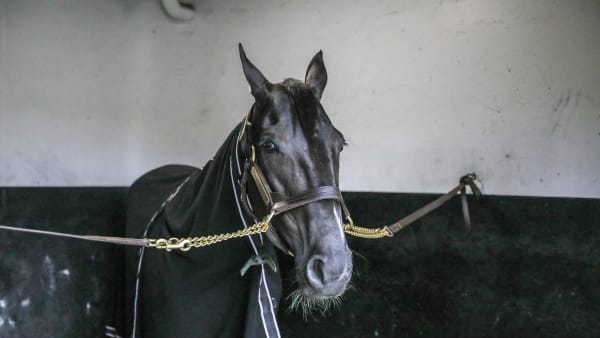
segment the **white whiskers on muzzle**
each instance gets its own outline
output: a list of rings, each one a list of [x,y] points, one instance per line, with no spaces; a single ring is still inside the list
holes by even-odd
[[[289,311],[296,311],[300,312],[306,321],[315,309],[324,315],[332,308],[339,308],[341,304],[343,295],[351,286],[348,284],[344,290],[339,295],[331,297],[326,297],[310,296],[308,295],[300,289],[293,291],[287,298],[290,302]]]
[[[301,285],[308,282],[304,278],[306,266],[297,271],[297,276],[296,283],[299,283],[298,288],[285,298],[290,302],[289,304],[288,311],[296,311],[302,314],[303,317],[306,321],[312,315],[315,310],[324,315],[331,309],[340,307],[343,296],[346,291],[353,288],[349,280],[352,273],[351,264],[350,267],[344,266],[344,268],[336,278],[336,282],[345,283],[339,285],[340,290],[333,296],[319,295],[319,291],[307,289]],[[331,229],[326,237],[330,240],[336,242],[336,248],[339,243],[345,243],[339,248],[345,248],[338,252],[334,251],[336,256],[342,255],[345,250],[351,255],[346,243],[341,207],[338,205],[334,205],[332,210],[334,217],[337,231]]]

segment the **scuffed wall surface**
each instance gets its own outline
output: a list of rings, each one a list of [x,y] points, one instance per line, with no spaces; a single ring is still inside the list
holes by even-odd
[[[252,101],[242,75],[236,49],[237,41],[244,42],[249,56],[272,82],[291,76],[301,79],[312,54],[323,48],[330,79],[322,100],[335,125],[344,132],[350,146],[343,152],[341,176],[343,190],[422,192],[442,192],[454,185],[458,176],[473,170],[482,176],[487,194],[600,197],[600,3],[593,1],[522,2],[518,1],[300,1],[198,1],[196,19],[182,24],[167,19],[157,1],[27,1],[5,0],[0,2],[0,186],[94,185],[127,185],[145,171],[168,162],[202,166],[248,109]]]
[[[1,230],[0,237],[0,337],[7,338],[38,337],[105,337],[104,332],[113,332],[111,328],[121,328],[123,319],[123,247],[114,245],[63,238],[19,233]],[[127,189],[121,188],[0,188],[0,224],[14,226],[79,234],[123,236]]]
[[[353,287],[344,297],[340,308],[322,316],[317,313],[305,321],[299,313],[282,311],[279,321],[285,337],[578,337],[599,337],[600,329],[597,319],[600,314],[600,293],[596,285],[600,274],[600,227],[600,200],[585,199],[512,197],[486,196],[481,201],[470,203],[474,224],[470,233],[464,229],[458,198],[397,234],[394,238],[381,240],[348,239],[354,253]],[[431,200],[434,196],[406,194],[349,193],[344,196],[358,224],[388,224]],[[280,308],[290,306],[287,299]]]

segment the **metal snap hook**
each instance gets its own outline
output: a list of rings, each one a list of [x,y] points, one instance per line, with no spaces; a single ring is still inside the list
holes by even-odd
[[[153,247],[157,249],[161,249],[165,250],[169,252],[173,250],[179,250],[184,252],[190,250],[192,247],[192,242],[188,239],[183,239],[173,238],[167,239],[161,238],[153,241],[151,240],[148,246]]]

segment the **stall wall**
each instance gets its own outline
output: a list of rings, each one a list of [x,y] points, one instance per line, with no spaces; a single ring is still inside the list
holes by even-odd
[[[223,0],[197,1],[195,19],[184,23],[168,19],[157,1],[125,0],[101,1],[90,0],[66,1],[0,0],[0,186],[126,186],[149,169],[167,163],[183,163],[200,166],[211,157],[226,135],[247,111],[252,102],[240,68],[236,44],[243,41],[250,59],[274,82],[290,77],[302,78],[309,59],[322,48],[330,78],[322,102],[337,127],[344,132],[349,144],[342,157],[341,177],[343,190],[441,193],[454,185],[459,176],[471,170],[480,175],[486,193],[512,195],[600,197],[600,3],[596,1],[415,1],[327,1]]]

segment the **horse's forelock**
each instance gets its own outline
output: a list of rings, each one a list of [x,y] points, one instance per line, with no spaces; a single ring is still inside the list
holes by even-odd
[[[315,97],[313,93],[304,82],[295,79],[289,78],[281,83],[290,100],[295,107],[297,113],[296,117],[305,135],[313,135],[320,123],[325,123],[328,125],[332,125],[328,117],[320,106],[319,100]]]

